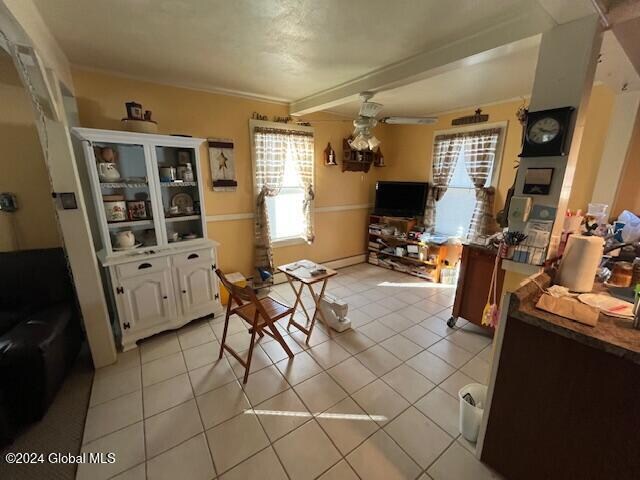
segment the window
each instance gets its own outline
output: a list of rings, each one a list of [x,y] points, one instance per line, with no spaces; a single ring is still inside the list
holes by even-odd
[[[297,239],[303,239],[310,243],[313,239],[312,213],[313,189],[313,167],[314,151],[313,130],[308,127],[294,127],[258,121],[251,121],[254,146],[255,185],[258,198],[264,197],[264,203],[258,203],[258,213],[266,214],[268,221],[268,232],[265,226],[267,222],[261,221],[259,236],[266,242],[280,242]]]
[[[295,165],[291,152],[288,151],[285,158],[284,177],[283,184],[278,195],[266,198],[270,230],[270,237],[273,242],[303,237],[306,227],[306,222],[303,214],[304,188],[301,182],[300,176]]]
[[[463,238],[467,238],[474,213],[478,207],[476,195],[476,189],[467,170],[465,159],[473,148],[471,142],[465,138],[456,159],[450,182],[445,193],[437,203],[435,217],[435,231],[441,234]],[[488,156],[488,172],[483,187],[490,187],[496,166],[496,158],[499,154],[500,140],[502,133],[500,133],[496,147],[491,149]],[[468,134],[470,140],[475,134],[471,130]]]

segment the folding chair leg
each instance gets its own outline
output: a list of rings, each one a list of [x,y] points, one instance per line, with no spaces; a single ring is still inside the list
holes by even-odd
[[[223,334],[220,345],[220,350],[218,359],[222,359],[224,350],[224,347],[226,339],[229,321],[229,317],[230,305],[231,300],[229,300],[229,302],[225,318],[225,323],[223,331]]]
[[[243,380],[243,384],[247,384],[248,376],[250,372],[250,368],[252,359],[252,355],[254,347],[255,338],[256,334],[256,330],[254,329],[251,336],[251,341],[250,345],[246,362],[245,372]]]
[[[272,321],[270,324],[269,322],[269,328],[273,334],[273,335],[283,348],[287,354],[289,358],[293,358],[294,356],[288,345],[284,340],[284,339]]]

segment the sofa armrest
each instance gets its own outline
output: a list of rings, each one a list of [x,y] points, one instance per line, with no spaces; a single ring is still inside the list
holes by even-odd
[[[33,313],[24,321],[0,338],[0,384],[3,390],[4,401],[20,423],[40,418],[49,404],[78,352],[81,338],[79,323],[74,305],[70,302],[55,304]]]

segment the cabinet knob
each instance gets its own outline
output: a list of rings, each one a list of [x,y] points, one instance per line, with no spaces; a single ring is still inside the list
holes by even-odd
[[[148,263],[143,263],[138,266],[138,270],[150,268],[152,267],[152,264]]]
[[[195,259],[199,258],[199,255],[194,253],[191,254],[186,258],[191,259]]]
[[[163,296],[163,299],[166,299],[164,300],[168,299],[168,296],[164,295],[166,296]]]
[[[182,290],[182,293],[185,294],[188,292],[186,290]]]

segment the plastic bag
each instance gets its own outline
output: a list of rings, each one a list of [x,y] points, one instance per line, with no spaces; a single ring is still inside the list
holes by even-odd
[[[617,221],[626,223],[622,230],[622,238],[625,243],[630,242],[634,242],[640,240],[640,218],[631,212],[626,210],[624,210],[619,216]]]

